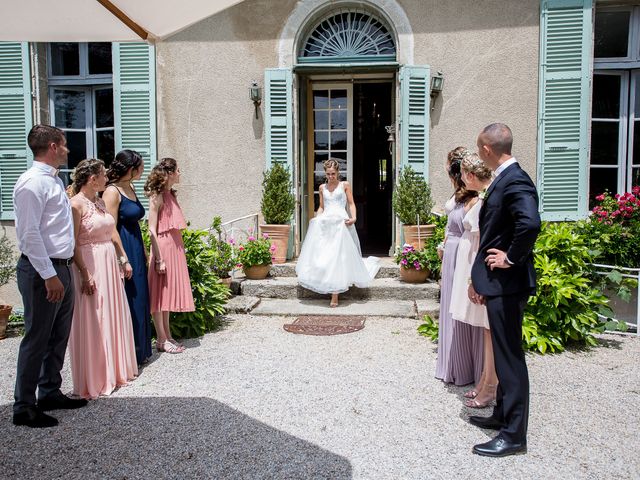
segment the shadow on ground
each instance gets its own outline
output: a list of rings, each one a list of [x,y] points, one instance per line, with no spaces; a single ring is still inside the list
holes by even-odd
[[[31,429],[10,424],[11,405],[0,406],[0,439],[2,474],[4,478],[157,478],[305,478],[350,479],[353,468],[347,459],[256,420],[220,402],[206,398],[149,397],[145,398],[107,398],[98,400],[79,410],[50,412],[61,421],[58,427],[50,429]]]

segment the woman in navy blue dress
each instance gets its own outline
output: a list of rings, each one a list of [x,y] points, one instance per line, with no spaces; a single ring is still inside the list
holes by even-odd
[[[149,296],[149,291],[147,277],[147,261],[139,221],[145,216],[145,209],[139,200],[131,182],[140,178],[144,169],[143,159],[137,152],[130,150],[123,150],[116,155],[107,172],[109,184],[103,195],[103,199],[110,214],[116,219],[117,227],[125,251],[132,268],[132,277],[125,281],[125,288],[131,312],[137,361],[139,365],[146,363],[151,355],[151,328]]]

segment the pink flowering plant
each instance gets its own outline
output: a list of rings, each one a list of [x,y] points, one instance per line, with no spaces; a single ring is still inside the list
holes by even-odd
[[[592,210],[590,220],[578,223],[578,231],[583,234],[589,239],[590,249],[596,254],[595,262],[624,267],[637,268],[640,264],[640,186],[634,186],[630,192],[612,195],[607,191],[595,197],[596,203]]]
[[[246,241],[238,246],[238,253],[237,257],[238,261],[237,267],[246,267],[271,264],[273,259],[273,254],[276,248],[270,241],[267,234],[263,234],[261,237],[249,236]]]
[[[412,245],[404,244],[402,248],[398,247],[397,246],[394,258],[395,263],[400,265],[402,268],[419,270],[428,269],[429,261],[429,257],[427,252],[425,249],[421,250],[416,250]]]

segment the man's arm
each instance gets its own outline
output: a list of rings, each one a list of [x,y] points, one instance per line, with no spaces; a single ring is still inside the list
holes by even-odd
[[[519,265],[524,264],[533,250],[538,235],[541,227],[541,222],[538,210],[537,194],[535,188],[528,182],[523,180],[519,180],[512,183],[506,187],[504,197],[504,202],[514,221],[514,235],[511,244],[506,252],[506,256],[512,264]]]

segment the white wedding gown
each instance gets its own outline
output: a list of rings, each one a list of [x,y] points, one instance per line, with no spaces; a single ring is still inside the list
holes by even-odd
[[[299,284],[305,288],[321,294],[340,293],[347,291],[352,285],[362,288],[368,287],[380,268],[379,259],[375,257],[369,257],[363,261],[359,240],[354,225],[348,226],[344,223],[349,217],[346,210],[347,199],[343,184],[341,181],[332,193],[326,187],[322,189],[324,211],[310,221],[309,226],[296,267]]]

